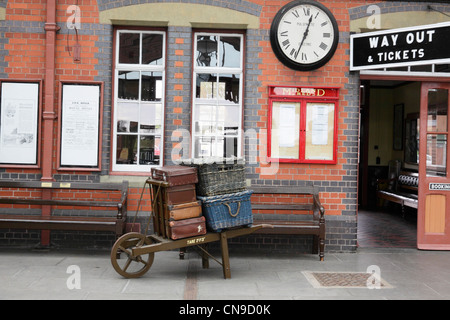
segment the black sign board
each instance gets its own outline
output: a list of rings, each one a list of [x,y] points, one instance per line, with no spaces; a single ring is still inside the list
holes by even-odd
[[[429,64],[434,63],[450,63],[450,23],[446,22],[432,25],[421,26],[358,34],[351,36],[351,63],[350,71],[382,68]]]

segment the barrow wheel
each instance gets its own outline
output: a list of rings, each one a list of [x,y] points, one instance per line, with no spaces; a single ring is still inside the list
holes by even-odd
[[[117,273],[127,278],[137,278],[145,274],[150,268],[154,259],[154,253],[152,252],[147,254],[136,256],[132,255],[132,249],[146,245],[152,244],[152,241],[144,235],[140,233],[131,232],[124,235],[117,239],[111,251],[111,261],[113,266]],[[125,253],[126,259],[121,258]]]

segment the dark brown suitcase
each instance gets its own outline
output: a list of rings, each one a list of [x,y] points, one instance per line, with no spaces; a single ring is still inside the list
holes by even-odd
[[[196,194],[196,189],[195,184],[189,184],[187,185],[183,185],[171,187],[162,188],[161,191],[163,200],[166,205],[176,205],[185,203],[189,203],[197,201]]]
[[[182,166],[178,165],[169,166],[158,168],[152,168],[151,173],[153,179],[166,182],[172,187],[173,186],[183,185],[190,184],[194,184],[198,182],[197,169],[193,167]]]
[[[175,221],[169,221],[166,224],[168,237],[174,240],[191,237],[206,234],[205,218],[203,216],[196,218]]]
[[[202,213],[201,201],[196,201],[194,202],[176,205],[165,206],[165,220],[180,220],[201,217]]]

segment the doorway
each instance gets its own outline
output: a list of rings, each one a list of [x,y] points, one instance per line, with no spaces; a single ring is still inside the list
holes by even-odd
[[[361,119],[360,142],[358,233],[358,246],[363,247],[388,247],[415,248],[417,244],[417,209],[413,206],[403,206],[398,203],[377,197],[377,191],[396,187],[394,179],[402,173],[417,174],[419,169],[419,125],[421,98],[421,81],[391,80],[362,80],[361,85]],[[405,191],[411,193],[411,197],[417,197],[418,191],[417,185],[415,190]]]

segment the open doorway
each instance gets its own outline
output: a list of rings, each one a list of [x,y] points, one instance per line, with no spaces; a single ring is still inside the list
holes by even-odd
[[[417,247],[417,206],[419,126],[421,82],[415,81],[381,80],[363,80],[361,84],[361,118],[359,184],[358,237],[358,246],[363,247]],[[404,191],[406,199],[395,199],[389,196],[389,190],[395,190]],[[385,189],[386,197],[381,193]]]

